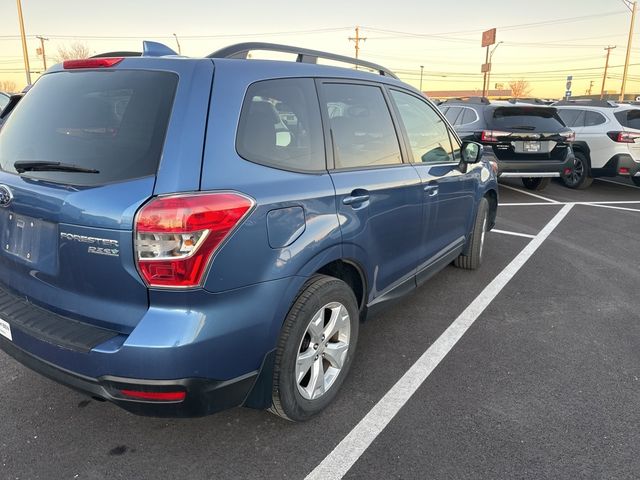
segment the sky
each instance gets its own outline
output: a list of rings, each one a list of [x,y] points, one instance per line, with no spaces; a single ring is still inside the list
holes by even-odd
[[[567,74],[573,76],[573,95],[585,94],[590,86],[593,94],[600,93],[607,45],[617,46],[611,53],[606,90],[619,92],[631,14],[622,0],[464,0],[448,1],[422,0],[366,1],[324,0],[320,2],[283,0],[226,2],[211,0],[112,0],[108,2],[89,0],[22,0],[31,71],[42,71],[42,57],[35,53],[41,42],[34,36],[41,35],[50,39],[44,43],[50,65],[58,48],[77,41],[86,44],[92,53],[120,50],[141,50],[142,39],[160,41],[177,50],[175,32],[185,56],[203,56],[224,46],[245,41],[264,41],[294,45],[354,56],[354,28],[360,25],[360,35],[367,39],[360,43],[360,57],[383,65],[396,72],[403,81],[419,87],[422,66],[423,90],[481,89],[483,80],[480,68],[486,56],[480,44],[482,31],[496,26],[498,46],[493,55],[491,85],[522,79],[528,80],[536,97],[558,98],[564,94]],[[0,80],[13,80],[20,89],[26,83],[15,0],[0,0]],[[640,31],[635,31],[626,92],[640,92]]]

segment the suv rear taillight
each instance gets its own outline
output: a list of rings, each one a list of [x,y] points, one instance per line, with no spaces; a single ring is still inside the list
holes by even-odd
[[[501,140],[500,136],[501,137],[507,137],[512,135],[512,133],[508,132],[492,130],[485,130],[481,132],[481,138],[480,136],[481,142],[495,143]]]
[[[565,142],[570,143],[574,142],[575,140],[575,132],[571,131],[567,131],[569,132],[563,132],[559,133],[560,136],[564,138]]]
[[[255,204],[251,199],[241,194],[228,192],[218,193],[188,194],[157,197],[145,205],[137,214],[135,224],[135,252],[138,268],[147,285],[154,287],[171,287],[186,288],[200,286],[213,255],[232,231],[246,216]]]
[[[614,142],[623,143],[635,143],[635,140],[640,138],[640,133],[629,132],[621,131],[611,131],[606,133]]]

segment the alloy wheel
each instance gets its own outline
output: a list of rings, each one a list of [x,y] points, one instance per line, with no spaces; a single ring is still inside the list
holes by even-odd
[[[331,302],[324,306],[314,314],[299,345],[295,371],[295,379],[298,391],[306,400],[316,400],[325,394],[332,386],[339,375],[346,361],[350,343],[351,326],[349,313],[345,306],[338,302]]]

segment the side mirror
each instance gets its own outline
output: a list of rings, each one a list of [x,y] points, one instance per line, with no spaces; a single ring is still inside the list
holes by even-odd
[[[483,148],[481,144],[475,142],[469,141],[464,141],[461,147],[461,155],[463,163],[469,164],[473,164],[479,162],[482,156]]]

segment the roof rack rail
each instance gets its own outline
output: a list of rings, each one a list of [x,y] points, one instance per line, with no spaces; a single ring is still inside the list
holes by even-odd
[[[397,79],[398,77],[388,69],[380,65],[370,62],[346,56],[339,55],[321,51],[285,45],[259,42],[247,42],[229,46],[216,51],[208,55],[207,58],[223,58],[246,59],[249,51],[269,51],[285,53],[292,53],[297,55],[296,62],[316,64],[319,58],[365,67],[376,71],[381,75]]]
[[[582,99],[573,99],[569,100],[562,100],[554,103],[553,105],[562,106],[589,106],[609,108],[614,108],[618,106],[616,102],[608,100]]]
[[[462,97],[450,98],[443,101],[442,104],[451,103],[459,103],[464,102],[462,103],[485,104],[491,104],[490,100],[486,97],[478,96],[472,96],[468,97]]]

